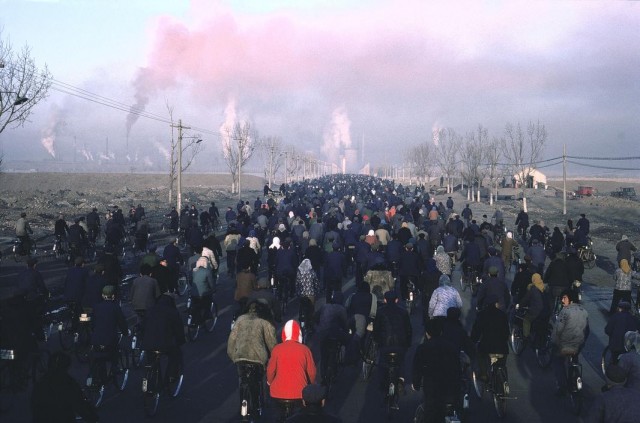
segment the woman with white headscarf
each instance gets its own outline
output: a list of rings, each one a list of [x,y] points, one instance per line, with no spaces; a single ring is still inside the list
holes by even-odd
[[[276,259],[278,250],[281,248],[280,242],[280,238],[276,236],[277,237],[273,237],[272,242],[267,249],[268,253],[267,259],[268,265],[269,279],[272,286],[273,286],[273,279],[275,274],[276,266]]]

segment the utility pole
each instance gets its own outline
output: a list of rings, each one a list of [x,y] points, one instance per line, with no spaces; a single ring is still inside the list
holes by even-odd
[[[284,174],[285,172],[284,179],[284,184],[287,185],[288,181],[288,153],[286,150],[284,153],[285,157]]]
[[[563,144],[563,215],[567,214],[566,193],[566,144]]]
[[[177,202],[177,209],[179,214],[182,209],[182,147],[183,129],[192,129],[189,127],[185,127],[181,124],[181,118],[178,122],[178,125],[170,125],[178,129],[178,147],[177,145],[178,153],[178,161],[177,168],[178,166],[177,183],[177,192],[176,196]]]

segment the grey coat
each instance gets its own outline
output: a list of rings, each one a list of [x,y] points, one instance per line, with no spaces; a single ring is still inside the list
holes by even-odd
[[[560,351],[565,350],[579,351],[585,342],[589,332],[588,315],[586,310],[579,304],[575,303],[571,303],[560,311],[557,321],[553,328],[551,336],[552,342]]]

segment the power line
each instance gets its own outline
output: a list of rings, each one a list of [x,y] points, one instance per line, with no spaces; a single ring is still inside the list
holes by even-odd
[[[578,159],[587,160],[605,160],[609,161],[620,160],[636,160],[640,159],[640,156],[632,157],[598,157],[578,156],[566,156],[566,158]]]
[[[632,168],[628,168],[614,167],[604,166],[594,165],[577,162],[571,160],[567,160],[568,163],[576,164],[576,165],[594,168],[613,170],[624,170],[635,171],[640,170],[640,167]]]

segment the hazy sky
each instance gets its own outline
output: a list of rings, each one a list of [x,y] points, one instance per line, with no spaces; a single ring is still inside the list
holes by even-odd
[[[596,157],[640,156],[640,2],[591,1],[587,2],[554,1],[432,2],[417,0],[253,1],[171,0],[0,0],[0,25],[15,49],[27,44],[39,65],[47,64],[57,83],[54,88],[67,84],[127,105],[135,105],[167,119],[166,101],[174,108],[174,118],[218,134],[221,125],[234,119],[249,120],[262,136],[274,136],[320,158],[335,156],[339,147],[359,147],[364,139],[366,160],[374,164],[400,162],[409,145],[430,140],[433,128],[449,127],[464,135],[481,124],[489,129],[489,137],[500,137],[507,122],[541,121],[550,135],[544,157],[560,156],[565,142],[569,155]],[[168,124],[144,118],[127,120],[127,113],[52,90],[48,100],[38,105],[29,124],[0,134],[6,159],[46,160],[52,154],[64,161],[77,160],[97,160],[106,154],[107,139],[112,160],[125,160],[128,139],[129,161],[159,165],[171,135]],[[220,136],[204,133],[205,151],[198,165],[221,165]],[[586,162],[599,165],[637,168],[639,162]],[[580,173],[607,174],[609,170],[574,167]]]

